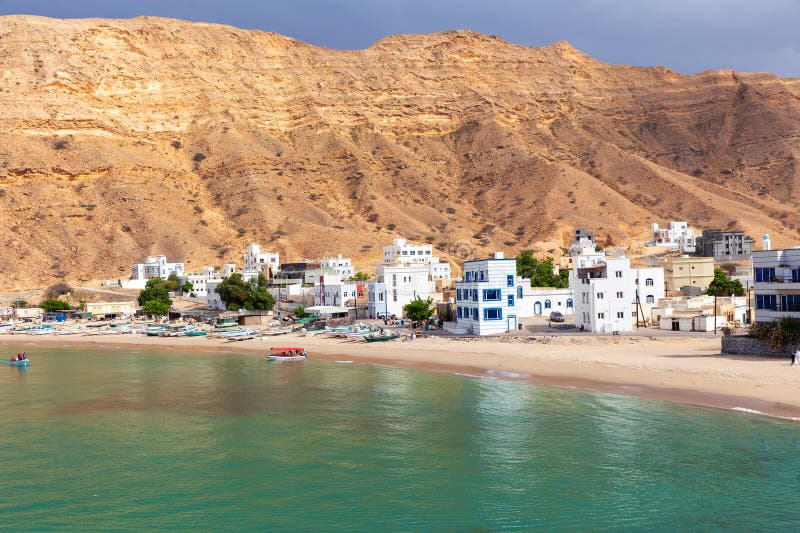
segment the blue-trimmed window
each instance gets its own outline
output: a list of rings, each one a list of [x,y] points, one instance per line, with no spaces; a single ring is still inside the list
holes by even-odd
[[[485,271],[481,270],[480,273],[480,281],[484,281],[486,280]]]
[[[508,294],[507,298],[507,302],[509,307],[513,307],[515,305],[514,296],[513,294]]]
[[[483,319],[487,321],[498,320],[502,320],[503,316],[502,315],[502,308],[485,308],[483,314]]]
[[[518,286],[517,289],[517,298],[518,300],[523,298],[523,288],[522,286]]]
[[[472,280],[472,272],[469,271],[465,273],[466,280],[467,282],[471,282]]]
[[[471,292],[472,292],[471,297],[472,295],[472,300],[473,302],[477,302],[478,300],[478,290],[476,289],[472,289]]]
[[[755,278],[755,282],[770,282],[775,275],[775,268],[755,268],[754,271]]]
[[[551,301],[548,299],[546,299],[544,303],[544,308],[547,309],[551,309],[552,307]]]
[[[800,282],[800,269],[792,269],[791,274],[792,272],[792,282],[796,283]]]
[[[462,307],[458,306],[460,307],[457,307],[457,316],[459,319],[462,318]]]
[[[476,308],[472,308],[472,319],[474,320],[478,320],[478,309]]]
[[[775,310],[777,306],[777,302],[776,295],[756,295],[756,309],[767,310]]]
[[[501,301],[501,289],[483,289],[483,301]]]
[[[513,287],[515,284],[514,275],[507,275],[507,287]]]

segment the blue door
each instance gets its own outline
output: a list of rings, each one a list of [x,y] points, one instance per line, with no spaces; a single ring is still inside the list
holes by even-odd
[[[534,309],[534,315],[541,315],[542,313],[542,306],[540,302],[536,302],[535,301],[533,311]]]

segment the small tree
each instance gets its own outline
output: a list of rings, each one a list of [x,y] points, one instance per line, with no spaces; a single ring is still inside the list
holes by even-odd
[[[177,290],[180,286],[180,281],[177,274],[173,273],[169,275],[166,281],[163,282],[162,285],[167,291],[173,292]]]
[[[168,315],[170,310],[170,305],[162,301],[158,300],[150,300],[145,303],[142,307],[142,313],[149,316],[161,316]]]
[[[267,283],[266,277],[262,274],[255,280],[251,280],[247,282],[242,278],[241,274],[233,273],[228,277],[223,279],[216,289],[217,293],[225,304],[228,310],[236,310],[243,308],[250,310],[271,310],[275,303],[275,299],[269,292],[266,287]]]
[[[424,321],[429,319],[433,313],[432,304],[432,300],[430,297],[423,301],[421,298],[417,297],[403,308],[407,318],[414,321]]]
[[[148,302],[153,301],[157,301],[161,302],[167,306],[167,308],[171,307],[172,302],[169,296],[169,291],[164,286],[164,281],[159,278],[154,278],[147,281],[145,288],[140,293],[137,299],[138,303],[143,309]]]
[[[69,303],[65,301],[61,300],[57,298],[48,298],[40,302],[39,306],[44,310],[48,312],[53,312],[63,310],[68,310],[72,308]]]
[[[599,244],[596,244],[594,249],[596,253],[597,252],[601,252],[603,251],[603,247]]]
[[[355,274],[351,279],[355,280],[356,281],[367,281],[371,278],[369,276],[366,272],[360,271],[355,273]]]
[[[714,278],[711,283],[710,283],[706,293],[707,295],[728,296],[730,295],[743,296],[745,292],[744,288],[739,280],[731,280],[725,271],[719,268],[714,268]]]
[[[307,318],[307,317],[311,316],[311,314],[306,312],[304,307],[300,306],[296,307],[294,311],[294,315],[299,319]]]
[[[186,294],[187,293],[191,293],[191,292],[193,288],[193,283],[187,280],[181,287],[181,291]]]

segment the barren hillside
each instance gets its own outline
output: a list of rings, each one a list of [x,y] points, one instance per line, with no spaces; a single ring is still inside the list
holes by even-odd
[[[601,63],[563,43],[532,49],[468,31],[389,37],[362,51],[329,51],[278,35],[223,26],[154,18],[126,20],[65,20],[12,16],[0,18],[0,197],[2,233],[0,288],[46,285],[58,277],[73,281],[126,276],[130,263],[155,252],[186,260],[189,270],[236,259],[250,241],[278,251],[288,260],[328,253],[344,253],[365,264],[378,259],[380,247],[396,235],[433,243],[445,258],[455,261],[496,250],[556,250],[574,225],[583,225],[621,245],[641,243],[651,222],[682,218],[699,227],[741,227],[755,237],[769,231],[775,247],[798,243],[800,80],[724,71],[684,76],[663,68],[638,68]]]

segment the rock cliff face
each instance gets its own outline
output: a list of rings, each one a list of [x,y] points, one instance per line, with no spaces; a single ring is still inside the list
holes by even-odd
[[[460,260],[496,250],[558,250],[573,225],[584,225],[617,245],[641,244],[652,221],[684,219],[699,227],[743,228],[755,237],[769,231],[774,247],[795,244],[798,238],[800,80],[724,71],[684,76],[663,68],[640,68],[603,64],[561,42],[542,48],[527,48],[468,31],[389,37],[362,51],[320,49],[279,35],[223,26],[153,18],[126,20],[61,20],[11,15],[0,19],[0,162],[1,286],[46,285],[59,276],[71,281],[126,277],[130,263],[155,252],[187,260],[189,270],[236,259],[250,241],[278,251],[287,259],[341,252],[364,262],[378,260],[380,247],[396,235],[433,243],[448,260]]]

